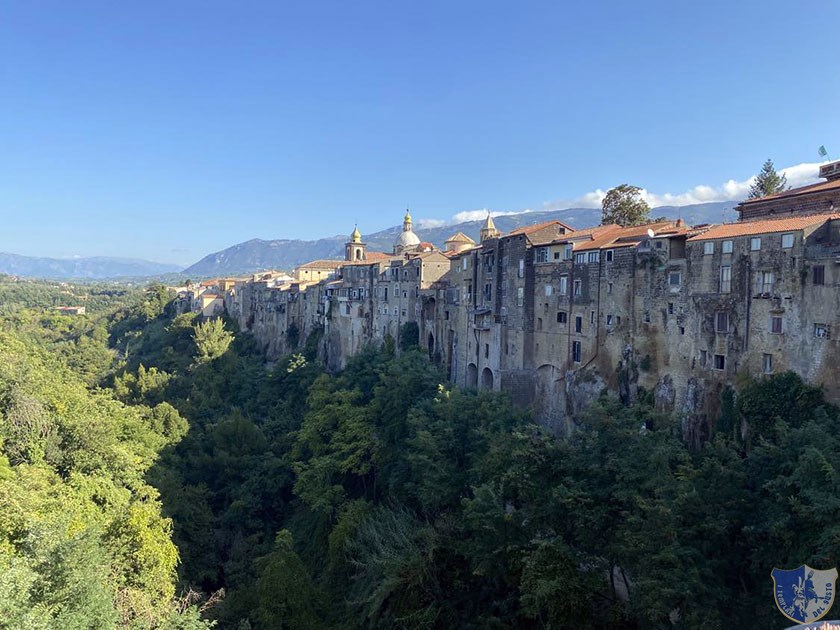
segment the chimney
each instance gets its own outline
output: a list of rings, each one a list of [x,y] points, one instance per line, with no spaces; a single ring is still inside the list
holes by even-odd
[[[820,177],[824,178],[829,181],[832,181],[840,179],[840,160],[821,165],[819,172]]]

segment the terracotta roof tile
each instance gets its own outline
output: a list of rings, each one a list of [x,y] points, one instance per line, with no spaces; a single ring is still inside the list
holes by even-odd
[[[742,236],[796,231],[821,224],[828,220],[840,218],[840,214],[830,214],[795,216],[778,219],[767,219],[756,221],[748,221],[711,226],[708,230],[689,239],[693,241],[709,240]]]
[[[513,230],[504,235],[505,236],[527,235],[540,230],[556,225],[565,228],[569,232],[573,231],[573,227],[556,220],[551,220],[544,222],[520,227]]]
[[[837,189],[840,190],[840,179],[822,182],[788,190],[776,194],[754,199],[750,199],[743,201],[738,205],[742,206],[784,198],[792,197]]]
[[[343,265],[345,261],[335,260],[319,259],[321,260],[314,260],[298,266],[298,269],[325,268],[337,268]]]
[[[607,225],[600,225],[571,232],[544,240],[534,240],[532,244],[536,246],[554,244],[568,242],[589,241],[607,231],[622,229],[616,224],[609,224]]]
[[[452,242],[461,243],[468,243],[473,244],[476,242],[462,232],[458,232],[446,239],[446,243]]]
[[[674,221],[644,224],[636,226],[620,227],[595,236],[592,240],[575,246],[575,251],[599,249],[604,248],[616,248],[634,246],[648,237],[647,231],[652,229],[655,235],[662,234],[675,235],[681,231],[688,232],[687,228],[676,226]]]

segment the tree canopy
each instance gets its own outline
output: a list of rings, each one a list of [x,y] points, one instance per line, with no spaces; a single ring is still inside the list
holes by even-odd
[[[749,190],[748,199],[755,199],[779,193],[789,189],[785,175],[777,172],[771,159],[767,159],[763,165],[761,170],[751,185]]]
[[[835,566],[839,560],[840,410],[792,372],[746,382],[727,392],[717,434],[697,448],[681,440],[680,418],[658,412],[646,400],[628,405],[606,392],[583,413],[572,436],[560,440],[546,433],[501,393],[453,388],[417,344],[367,346],[338,373],[328,373],[314,352],[321,331],[300,342],[304,351],[267,366],[250,336],[214,325],[212,337],[231,337],[221,352],[217,343],[197,362],[194,317],[175,314],[161,291],[150,291],[142,303],[126,305],[100,319],[56,320],[38,309],[12,309],[0,336],[0,628],[104,628],[194,630],[218,623],[219,628],[673,628],[772,627],[782,620],[772,604],[772,566]]]
[[[650,210],[649,206],[642,196],[640,187],[627,184],[622,184],[608,191],[602,202],[602,225],[614,223],[625,227],[642,224],[648,221]]]

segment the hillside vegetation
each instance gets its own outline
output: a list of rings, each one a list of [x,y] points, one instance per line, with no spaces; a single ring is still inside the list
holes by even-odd
[[[781,620],[772,599],[772,567],[837,566],[840,537],[840,411],[792,374],[779,374],[725,393],[716,437],[697,451],[680,441],[679,419],[656,413],[645,399],[624,407],[608,391],[587,413],[570,439],[552,439],[501,394],[458,390],[414,347],[369,347],[338,374],[328,374],[316,358],[317,336],[301,341],[300,352],[268,368],[250,340],[227,322],[197,323],[192,314],[176,315],[162,287],[101,315],[72,319],[20,305],[0,330],[0,506],[0,628],[199,628],[215,622],[219,628],[715,628],[776,626]]]

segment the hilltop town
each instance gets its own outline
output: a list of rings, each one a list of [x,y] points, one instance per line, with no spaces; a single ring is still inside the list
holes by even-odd
[[[694,443],[706,439],[719,412],[722,393],[740,378],[791,370],[810,383],[823,385],[830,400],[840,400],[840,352],[832,333],[840,303],[840,162],[821,167],[823,182],[740,203],[735,223],[691,226],[680,220],[661,220],[639,226],[602,225],[577,230],[557,220],[500,233],[488,213],[478,244],[462,233],[452,234],[442,251],[416,237],[408,210],[391,253],[369,251],[357,227],[346,242],[344,260],[316,260],[300,266],[290,274],[266,273],[243,279],[211,281],[181,289],[180,307],[210,316],[225,312],[255,337],[270,359],[294,352],[308,339],[318,339],[319,353],[330,369],[338,370],[365,345],[387,341],[420,343],[432,361],[443,365],[452,382],[464,387],[506,391],[517,405],[532,406],[536,419],[559,435],[570,432],[577,414],[606,387],[630,402],[643,390],[651,394],[658,409],[678,412],[685,437]]]

